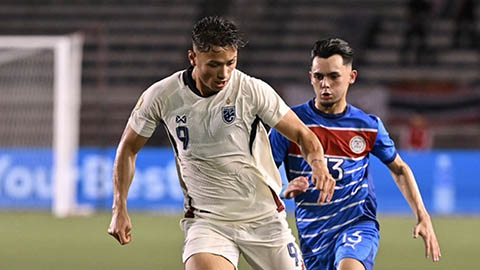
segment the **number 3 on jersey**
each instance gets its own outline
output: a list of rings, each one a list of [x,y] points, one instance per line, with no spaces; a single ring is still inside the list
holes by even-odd
[[[344,173],[343,168],[340,166],[343,164],[344,160],[340,158],[333,158],[329,157],[328,159],[327,157],[327,162],[330,172],[335,180],[338,181],[342,180]],[[334,165],[330,166],[332,162],[333,164]]]
[[[188,146],[189,139],[189,135],[188,128],[185,126],[178,126],[176,129],[176,133],[178,138],[183,144],[183,150],[186,150]]]

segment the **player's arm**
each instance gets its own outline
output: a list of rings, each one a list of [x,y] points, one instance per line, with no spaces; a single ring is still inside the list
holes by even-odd
[[[269,135],[269,139],[271,147],[273,157],[278,169],[281,165],[287,158],[291,142],[277,131],[277,130],[271,128]],[[287,187],[282,194],[283,198],[290,199],[295,197],[302,193],[306,192],[309,186],[308,177],[301,176],[289,181]],[[284,164],[287,166],[287,163]]]
[[[329,173],[324,156],[323,147],[315,134],[307,127],[303,123],[292,110],[289,110],[274,127],[274,128],[291,141],[296,143],[299,147],[304,158],[312,168],[312,182],[320,192],[319,202],[321,203],[330,201],[333,195],[335,183],[335,181]]]
[[[135,163],[137,155],[140,150],[145,144],[148,138],[137,134],[128,124],[122,135],[116,154],[113,171],[113,182],[114,194],[112,215],[112,219],[108,231],[109,234],[116,238],[119,243],[123,245],[128,244],[132,239],[129,233],[132,227],[130,219],[127,212],[127,196],[135,171]]]
[[[416,239],[419,234],[423,238],[425,245],[425,254],[428,259],[431,255],[433,261],[439,261],[441,254],[439,244],[434,231],[430,217],[425,207],[415,179],[412,171],[408,164],[404,162],[398,154],[397,155],[393,162],[389,163],[388,166],[395,181],[398,187],[409,204],[417,219],[417,224],[414,229],[413,235]]]

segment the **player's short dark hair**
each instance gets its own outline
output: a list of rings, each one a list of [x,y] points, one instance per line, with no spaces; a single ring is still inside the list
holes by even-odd
[[[339,38],[330,38],[328,39],[320,40],[315,43],[313,48],[311,52],[311,62],[315,57],[328,58],[333,55],[337,54],[341,56],[343,60],[343,65],[352,64],[353,62],[354,54],[353,50],[347,42]]]
[[[203,18],[197,22],[192,31],[192,38],[193,46],[201,52],[209,52],[212,46],[227,47],[232,47],[236,49],[242,47],[247,43],[243,41],[241,34],[234,23],[224,18],[215,16],[209,16]]]

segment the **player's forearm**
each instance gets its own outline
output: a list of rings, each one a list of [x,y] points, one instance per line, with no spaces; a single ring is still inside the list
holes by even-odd
[[[324,152],[323,147],[318,139],[312,131],[311,132],[308,128],[299,136],[297,144],[298,144],[304,158],[309,164],[311,166],[321,165],[322,166],[326,165],[324,157]],[[317,163],[319,164],[314,164]]]
[[[301,121],[294,112],[291,110],[273,127],[288,139],[298,145],[305,160],[311,165],[317,160],[324,163],[324,155],[323,148],[320,142],[314,133],[306,126]]]
[[[429,216],[427,211],[425,207],[414,176],[410,168],[405,164],[405,166],[402,166],[400,170],[396,173],[392,172],[392,175],[398,187],[409,204],[417,219],[420,220]]]
[[[134,174],[135,170],[135,166],[136,154],[132,152],[125,149],[119,149],[114,165],[113,175],[114,195],[113,207],[115,210],[126,209],[128,192],[133,179]]]

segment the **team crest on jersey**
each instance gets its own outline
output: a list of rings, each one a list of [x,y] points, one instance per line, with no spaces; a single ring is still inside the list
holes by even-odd
[[[349,144],[350,148],[355,154],[359,154],[363,152],[366,148],[366,142],[364,138],[360,136],[355,136],[350,140]]]
[[[235,110],[235,106],[224,106],[226,107],[222,107],[222,117],[223,121],[227,124],[231,124],[235,119],[236,117]]]

